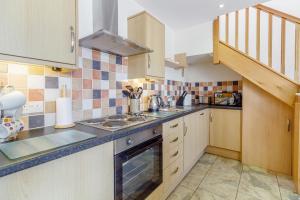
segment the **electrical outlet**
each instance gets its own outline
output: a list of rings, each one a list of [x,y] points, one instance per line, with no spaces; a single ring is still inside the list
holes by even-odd
[[[41,113],[44,111],[44,106],[43,102],[38,101],[36,102],[30,102],[24,105],[23,108],[23,114]]]

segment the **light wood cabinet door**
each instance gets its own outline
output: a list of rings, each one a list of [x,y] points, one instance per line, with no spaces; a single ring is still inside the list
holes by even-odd
[[[97,200],[101,199],[110,200],[114,200],[114,170],[113,147],[113,143],[111,142],[77,153],[34,167],[0,178],[0,187],[1,199],[10,200],[84,200]]]
[[[153,52],[140,55],[132,56],[128,57],[128,78],[132,79],[135,78],[164,78],[165,69],[164,65],[165,51],[165,26],[155,18],[146,12],[145,11],[133,16],[128,18],[128,38],[133,41],[139,44],[147,47],[153,50]]]
[[[240,152],[241,144],[241,110],[211,109],[210,124],[210,145],[213,146]]]
[[[209,144],[209,110],[206,110],[198,112],[199,117],[198,124],[199,122],[200,138],[200,142],[198,152],[199,150],[200,155],[201,157],[201,155],[205,149]]]
[[[10,61],[14,61],[14,57],[16,57],[16,61],[20,61],[20,58],[26,58],[44,61],[54,62],[64,64],[75,64],[75,44],[76,38],[75,34],[76,26],[76,0],[0,0],[0,11],[1,15],[0,20],[0,57],[10,56]]]
[[[197,141],[201,138],[198,137],[197,131],[198,126],[196,122],[197,122],[197,119],[199,119],[197,113],[193,113],[184,117],[184,173],[186,174],[193,166],[197,160],[198,148],[199,142]]]

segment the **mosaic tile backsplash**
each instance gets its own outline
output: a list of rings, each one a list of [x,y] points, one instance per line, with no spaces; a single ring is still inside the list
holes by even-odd
[[[185,90],[192,94],[193,103],[197,103],[200,95],[205,97],[212,96],[214,92],[231,91],[242,91],[242,81],[212,82],[196,82],[191,83],[169,80],[161,81],[131,80],[127,80],[127,71],[128,73],[127,58],[113,55],[82,48],[79,53],[78,69],[71,71],[66,71],[58,72],[44,66],[38,66],[9,63],[0,63],[0,82],[2,86],[7,84],[12,85],[18,90],[23,92],[27,98],[27,104],[24,110],[22,119],[25,124],[25,129],[32,129],[55,125],[55,115],[56,111],[55,100],[60,96],[60,88],[66,85],[68,89],[68,95],[72,98],[73,116],[74,121],[101,117],[114,114],[119,114],[128,112],[128,98],[123,96],[122,91],[126,85],[141,86],[144,90],[141,100],[141,109],[147,111],[148,97],[153,94],[160,94],[166,101],[168,96],[172,96],[175,102],[181,93]]]

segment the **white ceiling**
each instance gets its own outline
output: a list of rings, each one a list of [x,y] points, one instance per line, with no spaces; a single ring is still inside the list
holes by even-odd
[[[268,1],[269,0],[134,0],[152,14],[158,18],[174,30],[178,30],[183,29],[205,22],[212,20],[217,16],[227,13],[231,11],[235,11],[249,6]],[[224,8],[220,9],[219,6],[220,4],[224,4]]]

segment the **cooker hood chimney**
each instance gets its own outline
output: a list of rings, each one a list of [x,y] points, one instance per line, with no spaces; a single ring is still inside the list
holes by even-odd
[[[105,52],[118,55],[125,56],[125,57],[130,56],[152,52],[151,50],[138,44],[134,42],[124,38],[118,35],[118,0],[93,0],[93,26],[94,34],[90,35],[79,40],[79,46],[87,48]]]

